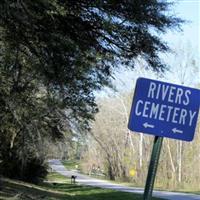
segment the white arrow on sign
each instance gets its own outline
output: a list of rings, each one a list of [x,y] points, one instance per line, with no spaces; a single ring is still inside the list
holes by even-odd
[[[146,128],[154,128],[155,126],[151,124],[149,124],[146,122],[142,125]]]
[[[183,131],[176,128],[173,128],[172,131],[174,133],[183,133]]]

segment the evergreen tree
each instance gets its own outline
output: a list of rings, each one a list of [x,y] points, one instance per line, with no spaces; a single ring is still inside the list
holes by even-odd
[[[140,55],[154,68],[159,70],[164,67],[158,56],[158,51],[165,51],[168,49],[167,45],[160,40],[160,38],[153,34],[156,31],[163,33],[169,28],[173,28],[179,25],[181,20],[166,14],[172,3],[162,0],[135,0],[137,1],[125,0],[121,1],[115,0],[102,1],[98,0],[93,1],[81,0],[72,1],[72,0],[61,1],[51,0],[22,0],[18,1],[10,0],[2,0],[0,4],[0,15],[1,37],[5,45],[12,49],[15,57],[20,53],[24,60],[16,65],[16,63],[10,63],[10,67],[13,66],[23,71],[24,64],[30,63],[31,67],[30,72],[27,71],[27,79],[21,87],[19,83],[20,78],[14,83],[17,90],[26,85],[32,79],[36,79],[56,95],[63,99],[63,106],[67,109],[72,110],[71,114],[76,117],[90,119],[97,109],[94,100],[93,91],[99,89],[104,85],[109,84],[109,79],[111,75],[111,66],[116,67],[121,62],[127,62],[139,55]],[[17,59],[12,62],[19,61]]]
[[[109,85],[112,72],[120,63],[127,64],[138,56],[142,56],[155,70],[161,70],[165,67],[160,61],[158,53],[169,50],[167,46],[155,33],[163,33],[170,28],[180,27],[181,20],[167,14],[172,4],[162,0],[107,0],[103,1],[99,0],[90,1],[86,0],[17,0],[0,0],[0,99],[1,105],[0,118],[2,122],[0,126],[1,148],[1,158],[6,159],[2,152],[9,152],[15,147],[17,156],[21,155],[19,149],[25,146],[21,144],[25,140],[32,144],[38,140],[38,132],[43,137],[50,134],[55,138],[59,138],[68,130],[77,125],[85,129],[89,128],[88,122],[93,119],[94,114],[98,111],[94,95],[94,90],[100,90],[102,86]],[[29,152],[33,152],[36,147],[32,148]],[[7,141],[4,146],[2,140]]]

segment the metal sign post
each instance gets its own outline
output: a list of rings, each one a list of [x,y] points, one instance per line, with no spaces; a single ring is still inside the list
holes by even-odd
[[[158,165],[159,161],[160,153],[162,147],[163,137],[160,137],[156,136],[154,140],[154,143],[151,158],[149,166],[149,168],[146,183],[144,193],[143,200],[150,200],[152,196],[153,188],[156,175]]]

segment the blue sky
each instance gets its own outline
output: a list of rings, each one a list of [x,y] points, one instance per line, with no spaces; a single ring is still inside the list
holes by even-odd
[[[167,41],[168,42],[174,45],[178,45],[178,43],[187,42],[191,43],[196,49],[197,47],[198,55],[200,54],[200,0],[177,0],[176,3],[172,8],[175,15],[187,21],[182,27],[183,31],[181,32],[177,32],[171,31],[167,33],[164,37]]]

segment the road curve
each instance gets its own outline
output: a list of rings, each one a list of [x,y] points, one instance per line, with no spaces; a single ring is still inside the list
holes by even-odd
[[[73,175],[77,176],[77,177],[76,181],[82,184],[92,186],[99,187],[103,188],[116,190],[125,192],[129,192],[143,194],[143,188],[139,188],[129,187],[118,184],[111,183],[107,181],[103,180],[96,179],[85,175],[80,174],[74,170],[70,171],[66,170],[66,169],[62,164],[60,161],[55,159],[56,160],[49,160],[49,164],[52,169],[57,172],[65,176],[70,177]],[[169,200],[200,200],[200,195],[187,194],[183,193],[174,192],[158,191],[154,191],[153,194],[154,197],[158,197]]]

